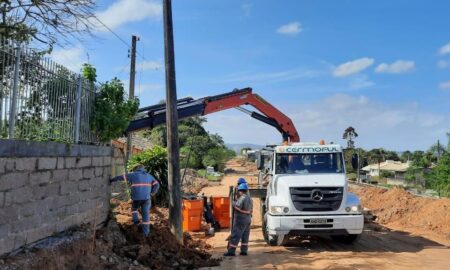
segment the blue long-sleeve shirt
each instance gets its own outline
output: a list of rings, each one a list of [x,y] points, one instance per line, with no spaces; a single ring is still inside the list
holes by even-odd
[[[112,182],[125,180],[130,184],[131,188],[131,199],[135,201],[138,200],[148,200],[152,196],[158,192],[160,185],[158,181],[150,174],[146,172],[142,169],[130,173],[114,177],[111,181]]]

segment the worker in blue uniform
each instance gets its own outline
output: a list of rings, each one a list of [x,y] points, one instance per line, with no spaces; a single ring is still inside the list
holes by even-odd
[[[251,220],[253,208],[252,200],[248,193],[248,187],[246,183],[243,183],[238,186],[238,199],[233,203],[234,213],[234,219],[233,226],[229,243],[227,252],[223,256],[235,256],[235,252],[239,242],[241,243],[240,250],[240,255],[247,255],[248,249],[250,229]]]
[[[131,173],[126,174],[114,177],[110,182],[121,181],[127,181],[131,188],[132,210],[132,215],[133,223],[137,225],[140,223],[139,218],[139,209],[142,216],[142,228],[144,236],[148,236],[150,232],[150,219],[151,197],[155,195],[158,192],[160,184],[151,174],[147,173],[144,166],[138,163],[133,169]]]

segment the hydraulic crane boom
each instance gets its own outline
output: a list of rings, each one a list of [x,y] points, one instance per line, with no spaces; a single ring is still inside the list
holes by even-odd
[[[193,98],[184,98],[177,101],[178,120],[194,116],[202,116],[232,108],[236,108],[248,114],[252,117],[276,128],[282,134],[284,142],[299,142],[300,140],[298,133],[291,119],[258,95],[253,93],[251,88],[245,88],[214,96],[211,96],[194,100]],[[166,123],[166,116],[165,103],[151,106],[142,108],[137,112],[144,113],[144,117],[131,121],[126,133],[131,132],[146,128],[151,128]],[[251,105],[262,113],[249,111],[239,107],[243,105]]]

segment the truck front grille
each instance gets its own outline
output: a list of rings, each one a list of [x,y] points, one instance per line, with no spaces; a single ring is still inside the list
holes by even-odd
[[[343,187],[291,187],[290,192],[293,203],[295,207],[298,211],[311,211],[315,212],[324,211],[336,211],[340,207],[343,197]]]

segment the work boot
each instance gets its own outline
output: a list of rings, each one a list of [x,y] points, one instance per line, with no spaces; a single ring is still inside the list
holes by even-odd
[[[228,256],[226,257],[235,256],[235,252],[233,252],[229,250],[227,252],[222,255],[224,256]]]
[[[240,254],[240,255],[245,256],[249,255],[246,253],[248,252],[245,252],[241,251]]]

